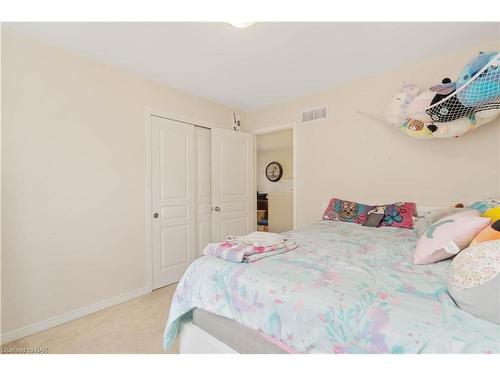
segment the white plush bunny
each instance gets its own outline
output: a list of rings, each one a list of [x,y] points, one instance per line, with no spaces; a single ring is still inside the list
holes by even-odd
[[[407,107],[410,102],[419,94],[420,90],[418,86],[414,84],[403,82],[403,83],[399,92],[393,95],[386,111],[386,117],[387,121],[396,126],[399,126],[406,121]]]

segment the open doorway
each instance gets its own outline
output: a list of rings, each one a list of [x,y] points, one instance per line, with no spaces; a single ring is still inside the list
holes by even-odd
[[[293,172],[293,129],[289,128],[256,135],[256,148],[257,152],[256,159],[257,206],[257,231],[266,231],[278,233],[292,230],[294,225],[293,218],[293,181],[294,177]]]

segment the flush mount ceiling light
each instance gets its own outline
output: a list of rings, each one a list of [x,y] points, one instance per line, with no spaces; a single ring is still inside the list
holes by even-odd
[[[235,22],[228,22],[229,24],[230,25],[237,28],[246,28],[253,25],[256,22],[245,22],[237,21]]]

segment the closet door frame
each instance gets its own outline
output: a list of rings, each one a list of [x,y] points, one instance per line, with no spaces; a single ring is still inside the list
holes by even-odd
[[[213,123],[187,116],[176,113],[159,110],[152,108],[145,109],[145,139],[146,161],[145,201],[145,207],[146,211],[145,220],[145,226],[146,232],[145,236],[146,254],[146,286],[149,293],[153,290],[153,261],[152,238],[152,216],[153,212],[152,201],[152,146],[152,124],[151,117],[156,116],[186,124],[210,129],[223,127]],[[256,195],[254,195],[254,207],[256,207]]]

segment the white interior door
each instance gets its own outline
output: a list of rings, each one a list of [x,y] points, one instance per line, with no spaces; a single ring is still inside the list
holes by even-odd
[[[197,233],[196,244],[197,256],[201,256],[203,250],[207,244],[211,242],[212,234],[212,223],[211,206],[212,199],[211,192],[211,133],[210,129],[195,126],[195,155],[196,159],[195,163],[196,189],[196,235]]]
[[[256,219],[255,204],[256,196],[254,180],[254,135],[247,133],[214,128],[211,130],[212,148],[212,241],[220,241],[229,235],[242,235],[254,231]]]
[[[178,281],[189,264],[195,257],[195,227],[196,223],[195,191],[194,126],[158,117],[152,115],[152,164],[152,205],[153,213],[152,224],[153,288],[158,288]]]

